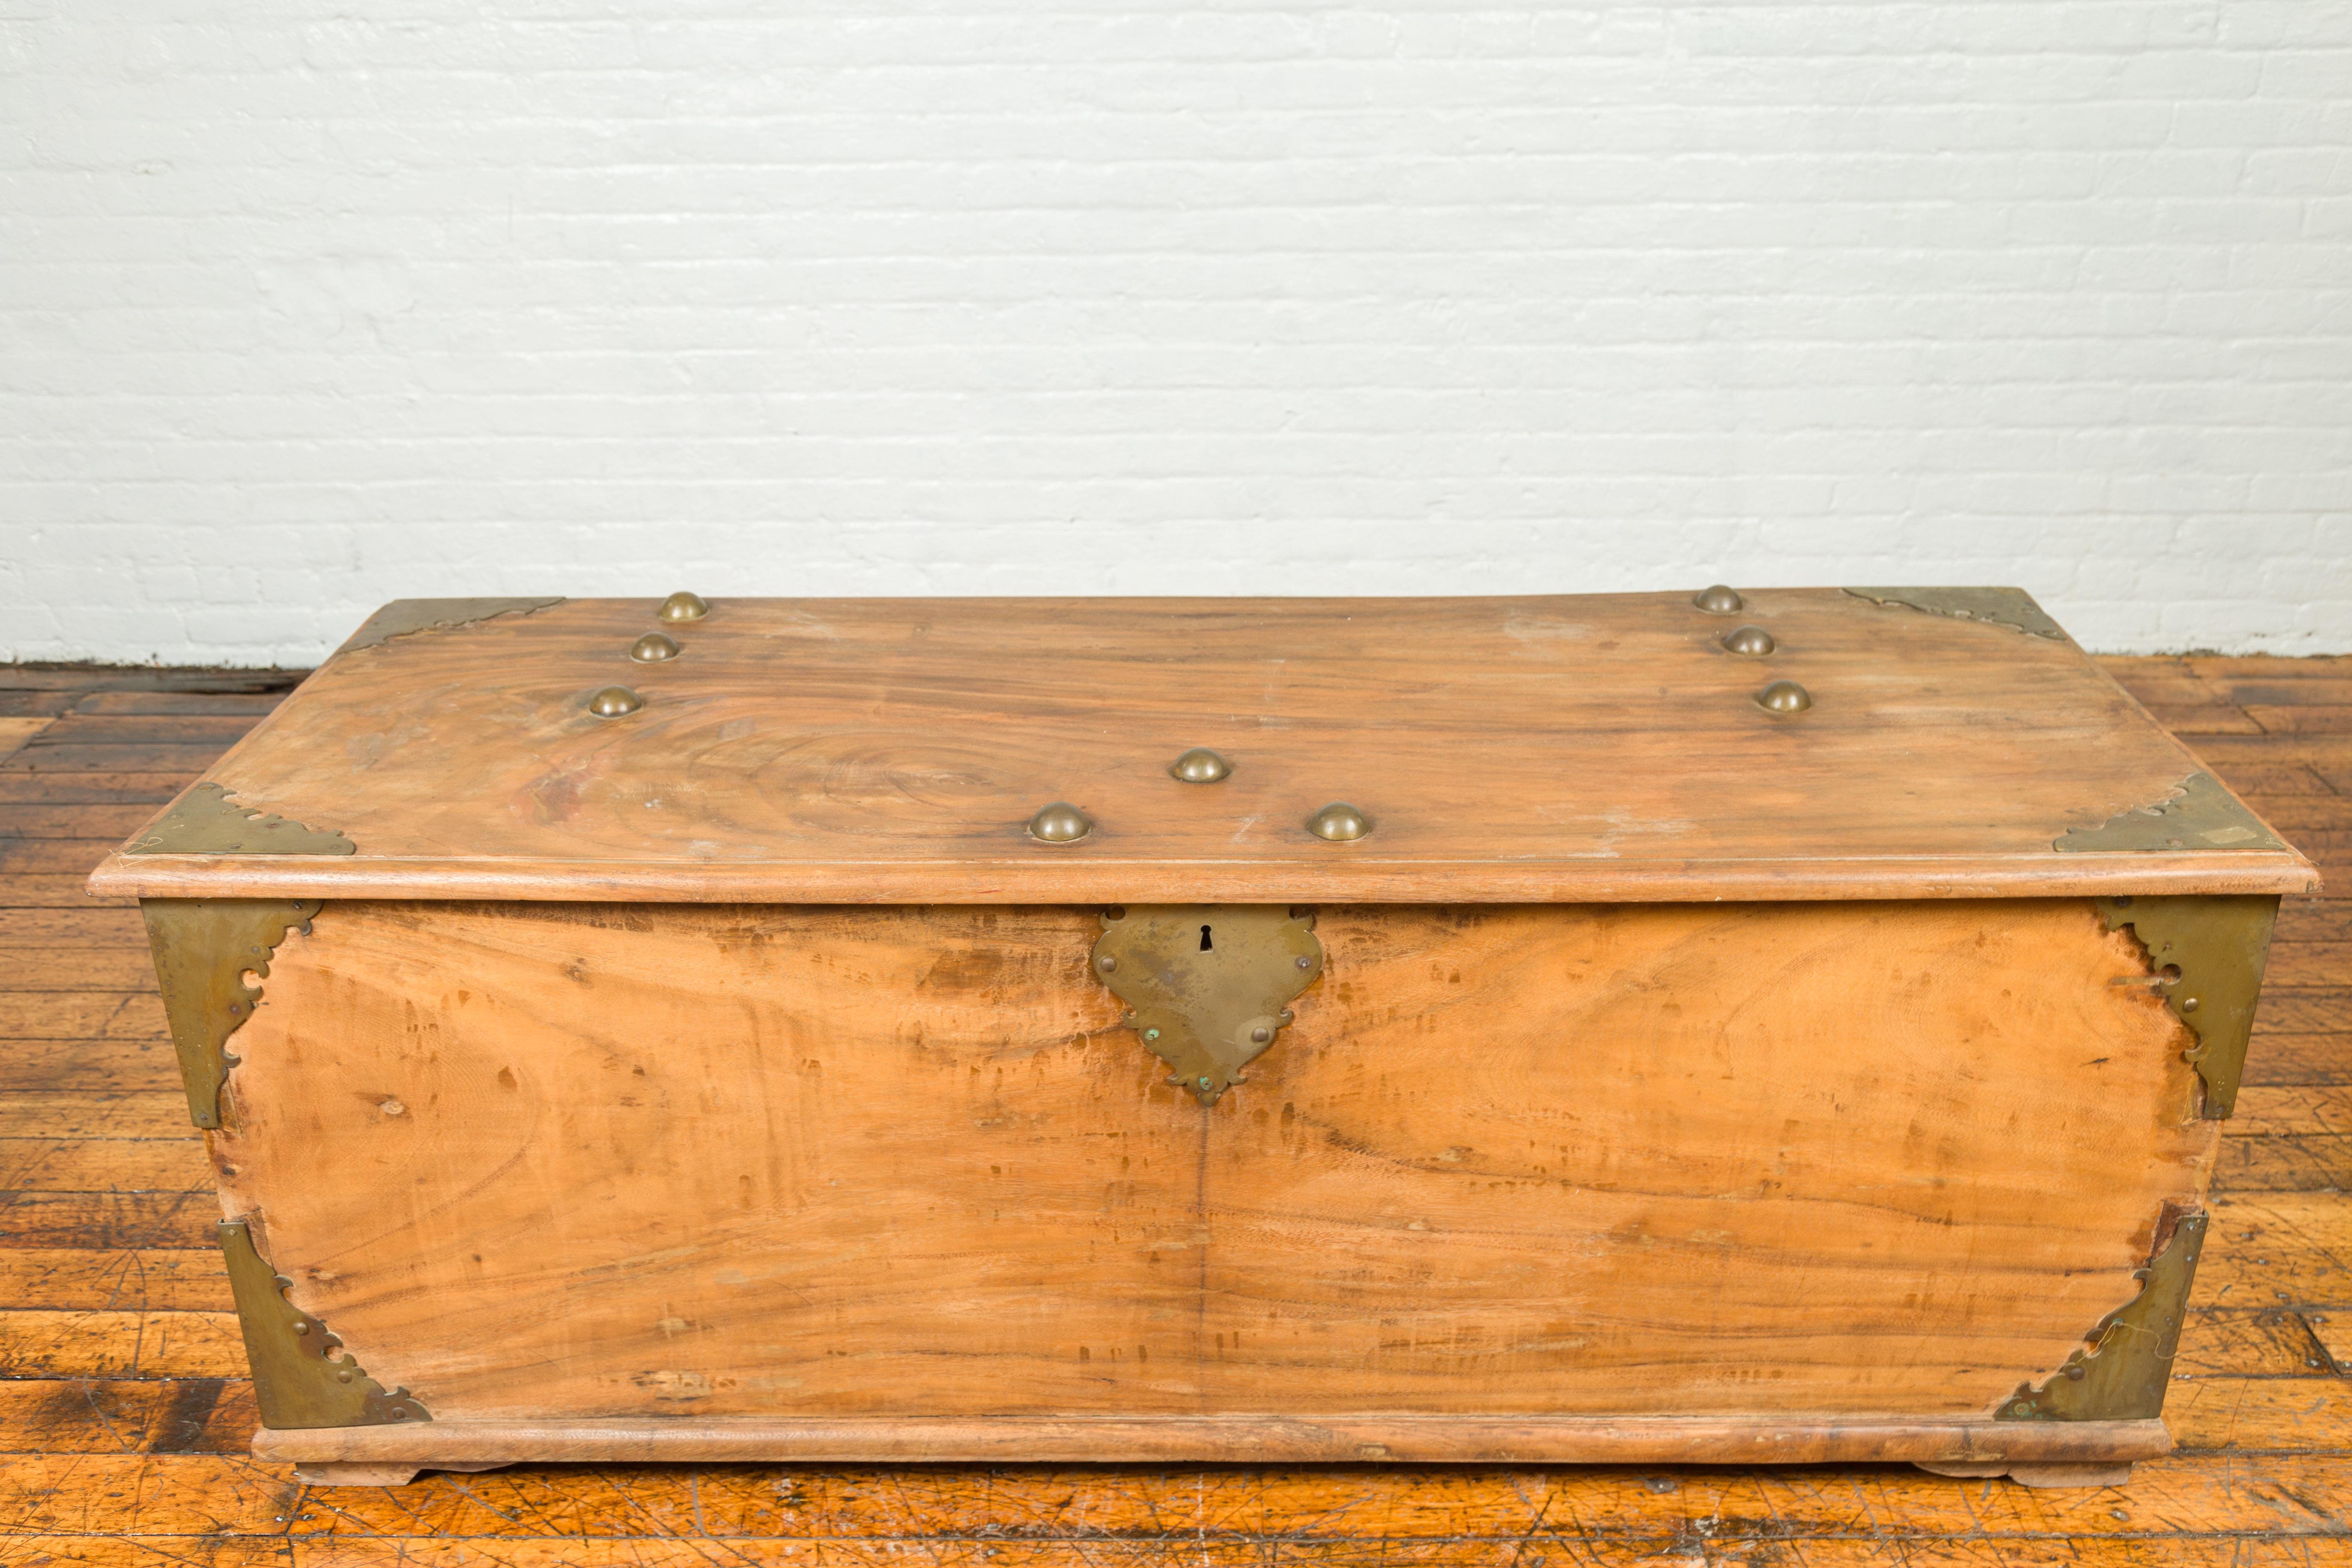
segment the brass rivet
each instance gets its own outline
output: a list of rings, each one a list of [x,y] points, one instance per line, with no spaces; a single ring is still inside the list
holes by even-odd
[[[1745,607],[1742,596],[1727,585],[1718,584],[1708,587],[1694,597],[1693,604],[1706,613],[1722,615],[1735,614]]]
[[[305,1335],[310,1331],[310,1324],[305,1321],[297,1320],[292,1325],[293,1331],[299,1335]]]
[[[1371,823],[1360,810],[1349,804],[1336,802],[1327,805],[1314,815],[1306,825],[1309,831],[1327,840],[1338,842],[1360,839],[1370,832]]]
[[[1254,1044],[1265,1044],[1272,1039],[1272,1031],[1262,1026],[1252,1030],[1250,1037]]]
[[[1090,818],[1070,804],[1058,802],[1041,808],[1028,823],[1028,832],[1041,842],[1055,843],[1075,842],[1087,837],[1094,826]]]
[[[1750,625],[1739,626],[1719,639],[1721,647],[1733,653],[1748,657],[1763,657],[1774,652],[1777,645],[1770,634],[1759,626]]]
[[[341,1371],[337,1373],[338,1382],[348,1384],[352,1381],[352,1373],[348,1371]]]
[[[656,632],[646,635],[635,641],[629,649],[629,658],[641,663],[653,663],[665,661],[676,658],[680,651],[679,645],[666,634]]]
[[[642,709],[643,700],[637,693],[625,687],[614,686],[598,690],[589,700],[588,710],[597,717],[609,719],[625,716]]]
[[[1097,966],[1101,972],[1109,973],[1117,969],[1117,960],[1114,954],[1106,953],[1099,956],[1097,961]]]
[[[1147,1041],[1156,1041],[1160,1036],[1160,1031],[1155,1027],[1150,1027],[1143,1031],[1143,1038]]]
[[[2070,1362],[2062,1370],[2070,1380],[2080,1381],[2086,1375],[2086,1370],[2083,1363],[2076,1362]]]
[[[1218,783],[1230,775],[1231,765],[1217,752],[1210,749],[1197,747],[1189,750],[1177,759],[1168,771],[1178,780],[1190,783]]]
[[[1296,967],[1304,970],[1311,968],[1313,961],[1309,956],[1299,956],[1295,961]]]
[[[680,591],[670,595],[662,604],[657,612],[659,618],[665,621],[676,623],[699,619],[709,613],[709,604],[692,592]]]
[[[1809,691],[1796,682],[1788,680],[1775,680],[1756,694],[1755,702],[1771,713],[1787,715],[1801,712],[1813,705]]]
[[[1201,1089],[1209,1089],[1213,1088],[1213,1079],[1208,1076],[1202,1076],[1196,1080]]]
[[[2195,996],[2189,996],[2179,999],[2177,1005],[2179,1011],[2184,1015],[2196,1012],[2201,1005],[2200,999]]]

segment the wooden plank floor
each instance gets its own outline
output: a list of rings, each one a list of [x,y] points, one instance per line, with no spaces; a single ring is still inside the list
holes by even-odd
[[[427,1479],[404,1489],[312,1491],[245,1456],[256,1414],[210,1224],[218,1212],[180,1091],[135,909],[84,897],[85,870],[274,704],[290,676],[0,668],[0,1564],[287,1564],[1150,1563],[2171,1564],[2352,1564],[2352,661],[2190,658],[2112,661],[2116,674],[2326,869],[2336,899],[2289,900],[2273,952],[2260,1030],[2214,1202],[2216,1223],[2167,1413],[2181,1447],[2118,1490],[2042,1491],[1865,1465],[1782,1469],[1495,1468],[551,1467]]]

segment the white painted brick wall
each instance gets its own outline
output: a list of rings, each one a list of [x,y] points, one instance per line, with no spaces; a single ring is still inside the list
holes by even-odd
[[[9,1],[0,39],[0,657],[310,662],[387,596],[522,593],[1477,592],[1833,582],[2020,582],[2102,648],[2352,649],[2352,5],[2335,0],[1733,3],[1495,7],[1087,0],[808,6],[736,0]]]

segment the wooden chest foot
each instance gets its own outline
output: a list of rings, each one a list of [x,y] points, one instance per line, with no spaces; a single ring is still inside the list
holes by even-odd
[[[296,1465],[295,1478],[311,1486],[351,1486],[388,1487],[407,1485],[427,1468],[459,1473],[474,1473],[504,1468],[509,1461],[469,1463],[435,1463],[352,1461],[313,1461]]]
[[[1958,1464],[1918,1461],[1916,1468],[1942,1476],[1969,1479],[2006,1477],[2024,1486],[2049,1489],[2087,1489],[2127,1485],[2134,1467],[2131,1462]]]
[[[421,1467],[413,1464],[350,1462],[320,1462],[297,1466],[294,1474],[299,1480],[312,1486],[355,1486],[387,1487],[407,1485],[419,1474]]]

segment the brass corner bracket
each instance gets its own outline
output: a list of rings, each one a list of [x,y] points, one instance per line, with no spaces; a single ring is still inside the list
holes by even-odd
[[[1324,957],[1310,914],[1275,906],[1139,906],[1104,915],[1105,931],[1090,955],[1090,969],[1129,1008],[1126,1022],[1139,1033],[1145,1046],[1175,1070],[1169,1081],[1187,1089],[1204,1106],[1212,1106],[1293,1017],[1286,1006],[1321,973]]]
[[[290,930],[307,933],[321,902],[306,900],[143,900],[142,913],[194,1124],[201,1128],[220,1127],[219,1095],[228,1069],[238,1060],[226,1049],[227,1039],[251,1017],[261,990],[244,982],[247,973],[266,978],[274,952]]]
[[[2095,826],[2070,828],[2053,842],[2058,851],[2280,850],[2287,847],[2209,773],[2200,771],[2187,775],[2164,799],[2127,810]]]
[[[2129,927],[2147,951],[2166,1004],[2199,1042],[2182,1056],[2197,1068],[2204,1085],[2202,1117],[2223,1120],[2233,1113],[2279,900],[2276,895],[2105,897],[2095,901],[2109,931]]]
[[[2142,1286],[2134,1300],[2103,1318],[2088,1336],[2088,1349],[2079,1349],[2040,1388],[2023,1383],[1996,1413],[1996,1419],[2010,1421],[2097,1421],[2152,1419],[2159,1417],[2208,1223],[2203,1213],[2178,1214],[2170,1237],[2161,1237],[2154,1258],[2134,1274]]]
[[[425,598],[394,600],[379,608],[335,652],[341,656],[421,631],[464,626],[508,615],[526,614],[565,602],[562,596],[531,598]]]
[[[226,786],[207,781],[194,785],[145,832],[123,848],[128,855],[182,854],[352,855],[356,847],[352,840],[333,829],[315,829],[268,812],[230,802]]]
[[[292,1305],[284,1293],[293,1283],[259,1257],[246,1220],[223,1221],[217,1226],[264,1426],[279,1429],[344,1426],[430,1421],[430,1415],[403,1386],[388,1392],[342,1351],[342,1342],[321,1321]]]
[[[1988,623],[2043,638],[2063,642],[2069,640],[2062,627],[2024,591],[2011,587],[1850,587],[1843,590],[1847,595],[1885,606],[1904,606],[1919,612]]]

